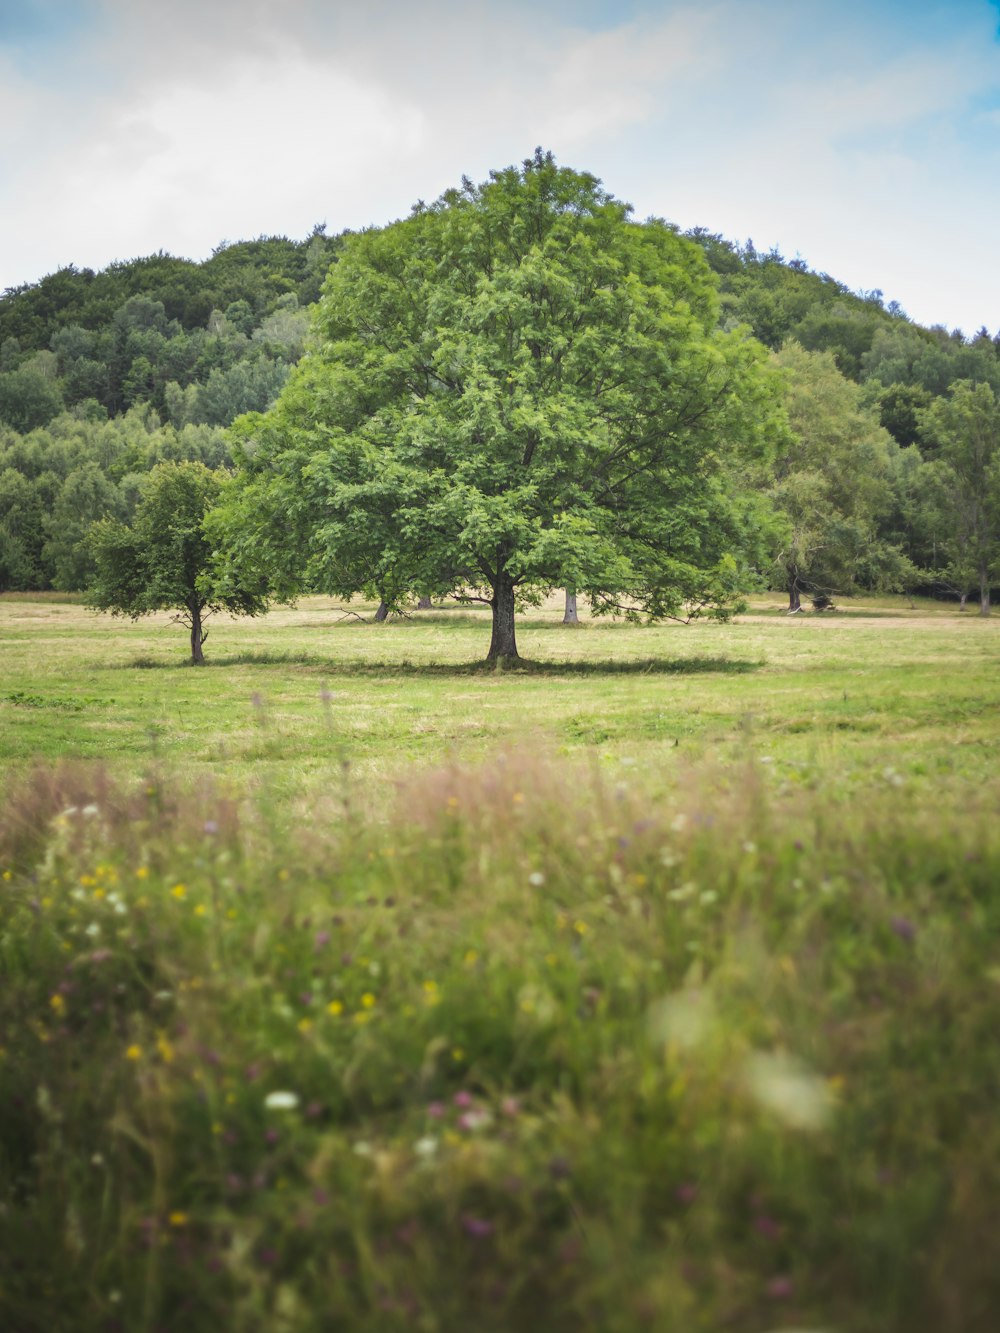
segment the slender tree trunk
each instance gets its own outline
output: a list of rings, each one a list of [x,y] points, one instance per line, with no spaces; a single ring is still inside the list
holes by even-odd
[[[990,589],[990,579],[987,571],[984,569],[980,571],[980,608],[979,615],[985,617],[990,616],[991,612]]]
[[[189,608],[191,619],[190,643],[191,647],[191,660],[193,665],[200,665],[204,664],[203,644],[204,638],[200,605],[195,605]]]
[[[432,609],[432,601],[430,595],[426,595],[421,596],[417,604],[417,610],[425,610]]]
[[[967,591],[962,591],[960,594],[960,603],[959,607],[961,613],[966,610],[967,596],[968,596]]]
[[[570,625],[575,625],[579,623],[577,608],[577,596],[575,588],[567,587],[565,591],[565,606],[563,624]]]
[[[504,569],[498,574],[491,601],[492,611],[492,637],[487,661],[494,662],[518,659],[519,655],[516,644],[514,612],[515,604],[513,581]]]
[[[799,612],[801,609],[801,599],[800,590],[796,574],[790,574],[788,588],[789,601],[788,612],[790,614]]]
[[[381,623],[386,620],[389,613],[389,609],[387,604],[383,599],[379,604],[375,614],[375,623]]]

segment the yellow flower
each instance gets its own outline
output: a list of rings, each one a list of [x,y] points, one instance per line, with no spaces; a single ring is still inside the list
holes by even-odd
[[[172,1063],[175,1053],[171,1043],[164,1034],[160,1034],[157,1040],[157,1051],[161,1059],[166,1063]]]
[[[106,897],[106,890],[103,888],[98,888],[94,890],[93,896],[95,900],[100,900]]]
[[[280,881],[284,882],[289,879],[289,871],[286,869],[281,869],[278,873],[278,877]]]
[[[464,1058],[465,1054],[464,1048],[460,1046],[455,1046],[451,1052],[452,1059],[457,1062],[461,1061]]]
[[[365,992],[361,998],[361,1004],[366,1009],[370,1009],[374,1007],[376,1003],[376,996],[370,992]]]
[[[477,950],[473,949],[469,949],[465,954],[464,961],[467,966],[472,966],[479,960],[479,954]]]
[[[186,895],[187,891],[186,886],[182,883],[177,883],[170,891],[172,896],[181,901]]]
[[[126,1059],[133,1061],[139,1061],[142,1057],[142,1048],[136,1044],[132,1044],[127,1049],[125,1053]]]
[[[51,1008],[58,1014],[62,1014],[65,1009],[65,1000],[61,994],[56,993],[51,996],[50,1001]]]
[[[519,792],[514,792],[512,799],[513,804],[519,804],[523,803],[524,799],[523,793]]]
[[[12,880],[13,874],[11,870],[7,869],[3,871],[2,877],[4,881],[8,882]]]
[[[338,1016],[343,1013],[344,1007],[343,1003],[339,1000],[332,1000],[327,1006],[327,1012],[334,1016]]]
[[[150,872],[147,866],[140,866],[135,873],[137,879],[144,880],[148,878]]]
[[[197,917],[201,917],[205,915],[207,910],[204,904],[198,904],[193,910],[193,915]]]
[[[304,1034],[309,1032],[313,1026],[313,1021],[308,1018],[303,1018],[297,1023],[298,1030]]]
[[[363,1011],[357,1011],[352,1017],[355,1024],[362,1025],[368,1022],[371,1016],[369,1012]]]
[[[587,923],[581,920],[576,920],[574,923],[574,930],[581,936],[587,934],[590,928]]]
[[[227,910],[226,916],[229,920],[233,920],[237,919],[238,914],[235,908],[231,908]]]
[[[181,1227],[187,1225],[189,1219],[189,1215],[182,1211],[174,1211],[169,1214],[168,1222],[172,1227]]]

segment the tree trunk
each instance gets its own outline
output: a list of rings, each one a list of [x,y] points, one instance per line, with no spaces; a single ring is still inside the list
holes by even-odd
[[[577,608],[577,596],[575,588],[567,587],[565,591],[565,606],[563,624],[570,625],[575,625],[579,623]]]
[[[389,608],[386,602],[383,599],[379,604],[375,614],[375,623],[381,623],[386,620],[389,613]]]
[[[988,617],[991,613],[990,588],[990,581],[989,576],[986,570],[980,571],[980,608],[979,615],[983,617]]]
[[[423,610],[432,609],[432,601],[430,595],[424,594],[418,601],[416,609]]]
[[[968,597],[967,591],[962,591],[960,594],[960,601],[959,608],[960,612],[964,612],[966,609],[967,595]]]
[[[193,665],[200,665],[204,664],[203,644],[204,638],[200,605],[190,606],[191,626],[190,640],[191,650],[191,660]]]
[[[789,578],[788,591],[789,599],[788,614],[792,614],[801,611],[801,596],[796,574],[791,574]]]
[[[487,661],[496,662],[515,660],[519,657],[516,644],[514,612],[515,602],[513,582],[504,569],[498,574],[491,601],[492,611],[492,637]]]

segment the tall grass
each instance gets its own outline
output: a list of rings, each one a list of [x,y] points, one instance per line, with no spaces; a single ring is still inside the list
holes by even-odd
[[[512,756],[400,778],[377,814],[362,802],[348,769],[300,819],[232,792],[152,773],[136,784],[96,766],[40,767],[10,784],[0,818],[0,1326],[24,1333],[184,1330],[540,1330],[846,1329],[867,1333],[972,1333],[997,1327],[1000,1281],[993,1224],[999,1188],[1000,852],[995,785],[921,819],[890,772],[879,792],[774,787],[749,752],[737,766],[686,768],[669,787],[602,778],[600,766]]]

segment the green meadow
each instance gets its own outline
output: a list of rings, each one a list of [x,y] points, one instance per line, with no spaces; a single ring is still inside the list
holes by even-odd
[[[802,1331],[965,1333],[997,1327],[1000,1281],[993,1230],[1000,1187],[1000,825],[1000,625],[941,603],[851,599],[831,613],[785,617],[778,598],[759,598],[731,624],[562,626],[557,599],[518,620],[523,669],[487,671],[488,613],[442,608],[373,625],[370,606],[311,597],[257,621],[213,621],[203,669],[186,665],[186,634],[164,614],[131,625],[53,596],[3,595],[0,613],[0,1326],[16,1333],[401,1330]]]

